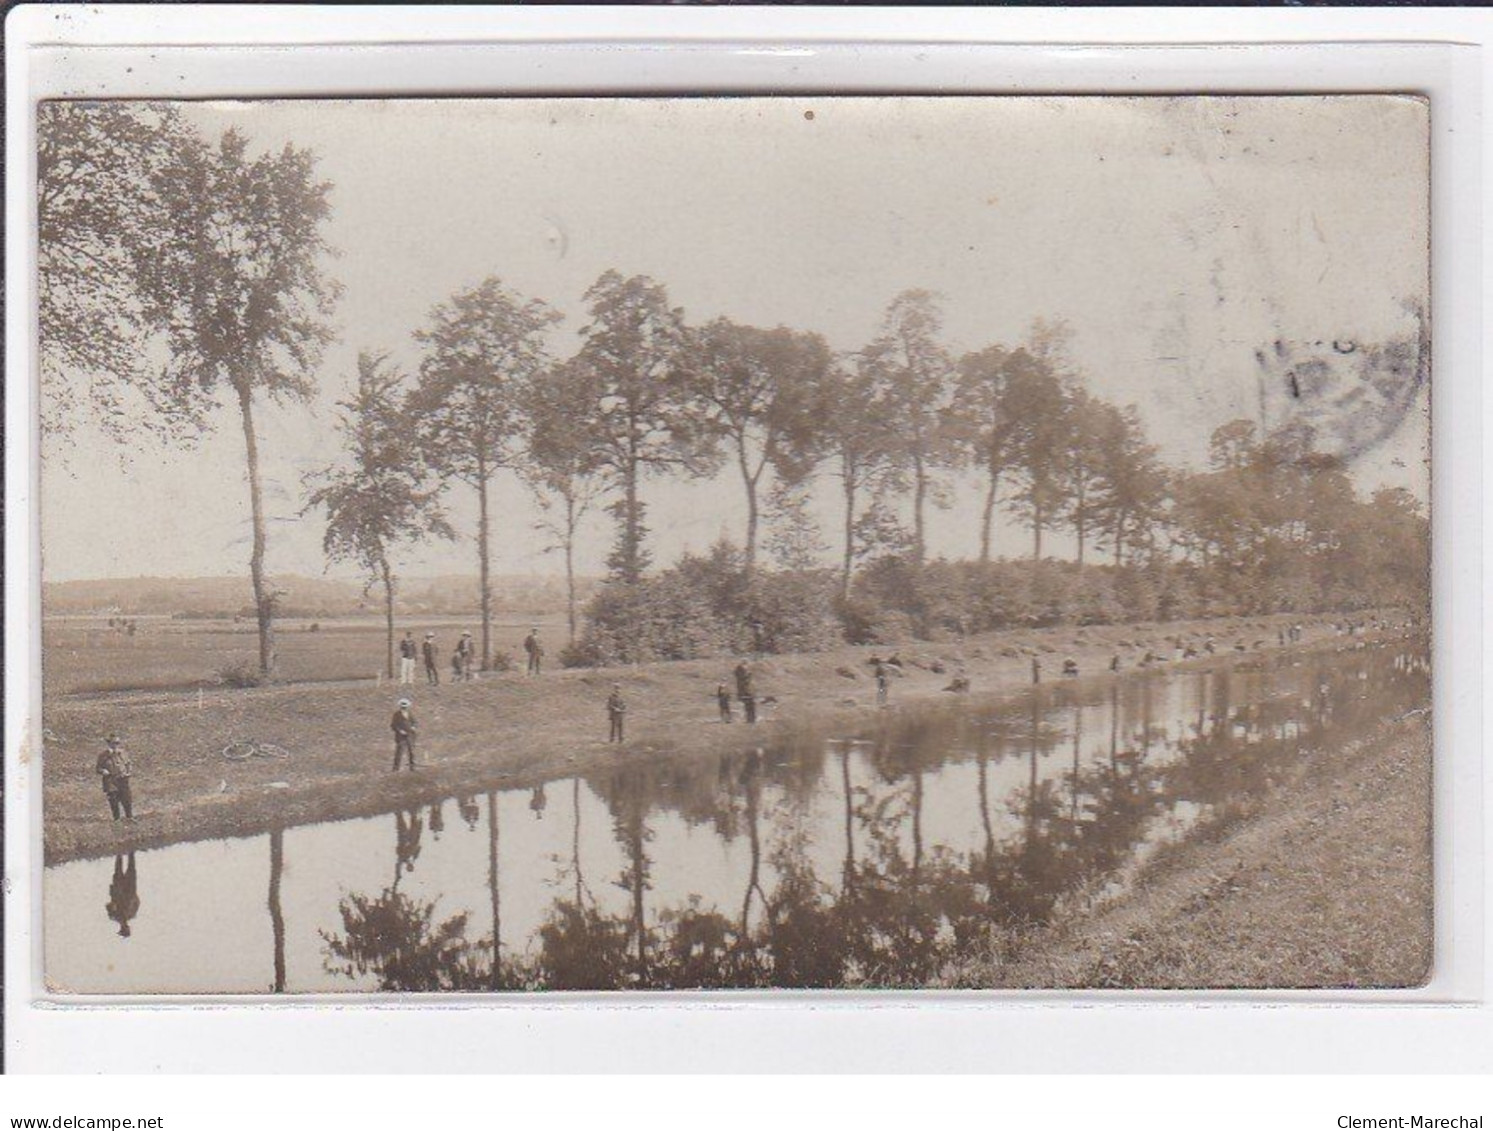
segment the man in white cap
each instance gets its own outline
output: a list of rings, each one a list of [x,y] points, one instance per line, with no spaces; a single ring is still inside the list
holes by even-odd
[[[393,770],[398,772],[403,757],[407,762],[408,768],[412,773],[415,769],[415,737],[417,724],[412,712],[412,702],[408,699],[400,699],[391,722],[395,743]]]

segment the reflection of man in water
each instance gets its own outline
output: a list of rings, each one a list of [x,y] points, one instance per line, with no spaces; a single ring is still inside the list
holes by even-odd
[[[137,879],[135,853],[129,852],[127,865],[123,856],[116,854],[106,911],[110,919],[118,923],[120,936],[127,937],[131,936],[130,920],[138,914],[140,903],[137,891]]]
[[[458,812],[471,831],[476,831],[481,815],[479,807],[474,797],[462,797],[457,800]]]
[[[421,850],[421,837],[423,830],[423,823],[417,811],[401,811],[396,814],[397,825],[396,834],[397,871],[413,872],[414,862]]]
[[[444,828],[443,801],[436,801],[431,804],[429,811],[429,826],[435,839],[439,840]]]
[[[754,724],[756,720],[756,698],[751,670],[744,661],[739,662],[733,673],[735,679],[738,699],[742,703],[745,719],[748,724]]]

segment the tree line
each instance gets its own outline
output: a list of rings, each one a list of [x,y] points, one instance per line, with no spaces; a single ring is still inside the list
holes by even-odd
[[[1405,491],[1360,500],[1340,463],[1314,452],[1308,427],[1260,433],[1244,420],[1219,428],[1205,472],[1164,465],[1132,406],[1115,406],[1088,391],[1061,322],[1036,322],[1023,340],[956,354],[944,342],[939,296],[916,288],[893,297],[871,342],[838,353],[815,331],[745,325],[725,317],[692,324],[659,280],[608,269],[584,292],[585,317],[574,353],[557,357],[550,344],[561,314],[492,274],[436,305],[413,334],[420,362],[407,374],[376,348],[360,351],[352,390],[336,411],[343,458],[307,478],[305,508],[325,514],[327,557],[355,563],[384,596],[391,656],[400,546],[457,535],[442,505],[453,490],[475,496],[483,667],[491,666],[491,542],[507,530],[493,499],[498,475],[514,472],[538,500],[547,544],[564,557],[572,642],[582,629],[575,593],[575,548],[584,521],[604,507],[614,525],[607,586],[590,611],[616,641],[637,636],[653,565],[644,480],[717,475],[727,468],[738,478],[747,516],[737,549],[717,562],[749,594],[767,551],[796,588],[775,594],[787,621],[830,607],[842,629],[852,623],[856,599],[880,588],[937,587],[951,563],[929,562],[929,511],[949,505],[954,476],[977,474],[982,484],[979,530],[970,531],[971,577],[997,577],[996,515],[1003,510],[1029,531],[1033,578],[1044,564],[1044,538],[1071,534],[1079,577],[1101,557],[1110,571],[1146,573],[1157,586],[1186,570],[1283,608],[1393,591],[1416,597],[1427,534],[1419,504]],[[106,429],[125,439],[144,429],[172,439],[200,437],[219,403],[238,408],[251,504],[251,559],[262,672],[273,671],[275,599],[264,573],[266,538],[255,409],[265,400],[303,404],[314,397],[340,286],[327,271],[332,184],[317,178],[314,153],[291,145],[259,155],[236,129],[209,140],[168,107],[50,102],[40,118],[40,307],[45,427],[64,432],[82,384]],[[818,565],[829,548],[807,505],[816,478],[833,479],[841,502],[834,575]],[[721,615],[760,623],[750,598]],[[595,659],[630,658],[592,647]]]

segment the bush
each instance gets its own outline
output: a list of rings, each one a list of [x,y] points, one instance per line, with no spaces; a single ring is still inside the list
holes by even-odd
[[[604,661],[593,640],[588,637],[584,637],[574,642],[563,645],[558,651],[558,663],[563,668],[581,668],[602,666]]]
[[[687,556],[675,567],[631,585],[609,584],[596,594],[588,608],[586,633],[578,644],[562,653],[562,662],[568,666],[688,659],[732,655],[757,650],[765,652],[809,651],[833,646],[843,639],[833,605],[834,577],[829,571],[791,571],[771,573],[747,571],[737,550],[723,543],[706,556]]]
[[[216,681],[225,686],[235,688],[246,688],[262,686],[269,682],[269,678],[260,669],[257,663],[246,661],[237,661],[218,669],[215,673]]]

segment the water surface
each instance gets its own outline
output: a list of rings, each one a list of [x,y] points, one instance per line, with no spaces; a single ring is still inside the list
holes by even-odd
[[[918,985],[936,977],[951,958],[1014,938],[1050,917],[1064,899],[1120,884],[1150,852],[1294,779],[1315,748],[1340,745],[1384,718],[1430,705],[1424,652],[1399,645],[1049,684],[997,703],[972,699],[896,708],[857,734],[805,734],[727,756],[638,761],[529,789],[465,796],[378,817],[300,826],[253,838],[187,843],[47,869],[45,907],[46,974],[56,989],[83,993],[189,993],[566,988]]]

